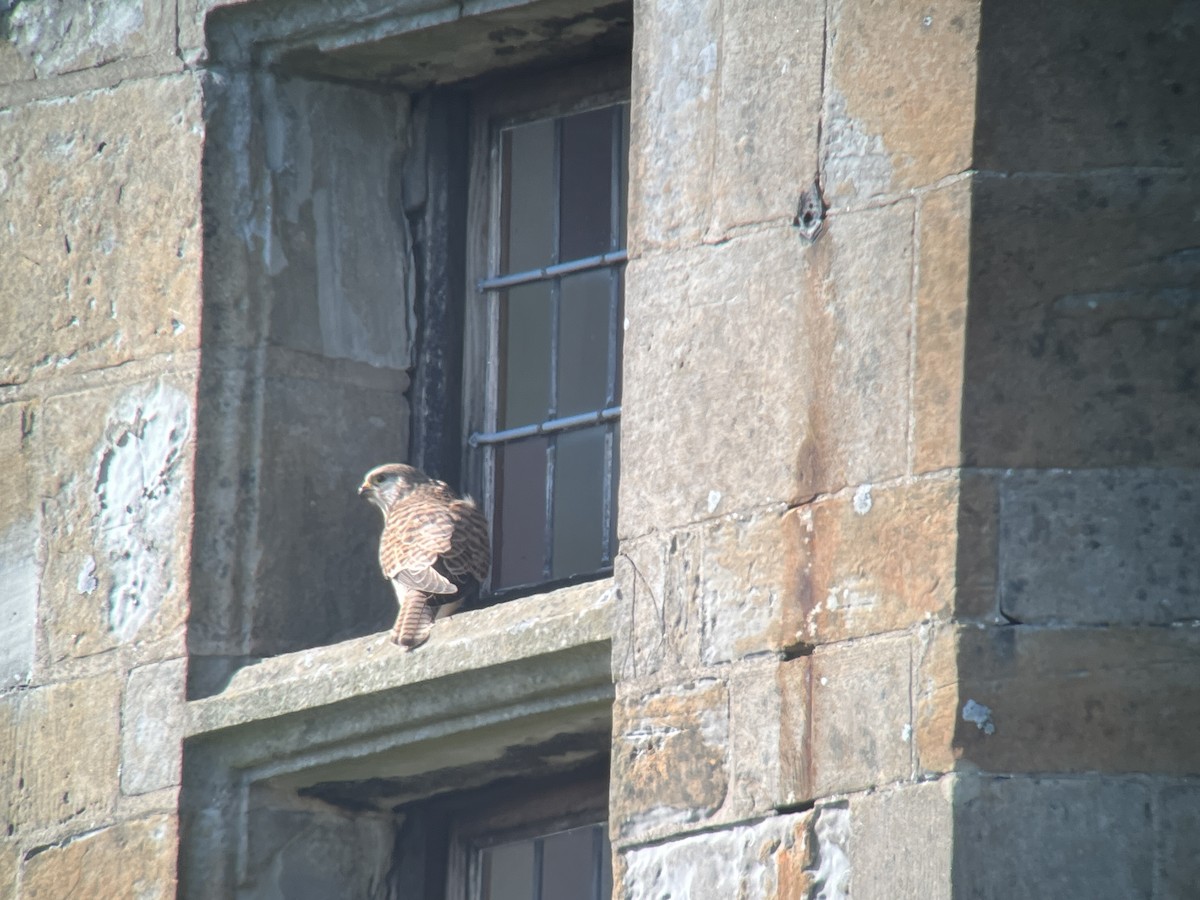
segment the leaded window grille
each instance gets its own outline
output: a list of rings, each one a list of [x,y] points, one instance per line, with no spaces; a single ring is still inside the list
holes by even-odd
[[[619,446],[629,102],[602,102],[553,114],[489,122],[487,171],[489,200],[485,274],[475,284],[477,303],[484,305],[486,367],[481,426],[470,431],[467,444],[478,457],[482,494],[492,518],[493,566],[489,588],[493,596],[547,583],[569,583],[610,572],[614,555]]]

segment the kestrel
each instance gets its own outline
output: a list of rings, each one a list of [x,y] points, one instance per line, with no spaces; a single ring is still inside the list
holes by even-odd
[[[378,556],[384,577],[393,584],[400,608],[392,633],[392,640],[410,651],[427,641],[435,618],[452,614],[488,574],[490,563],[490,547],[487,521],[471,499],[458,496],[445,484],[406,464],[390,464],[377,467],[368,472],[358,492],[383,511],[384,523]]]

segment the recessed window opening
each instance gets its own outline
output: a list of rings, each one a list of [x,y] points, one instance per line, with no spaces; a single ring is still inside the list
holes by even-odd
[[[477,886],[472,896],[478,900],[598,900],[612,896],[611,854],[606,823],[598,822],[572,828],[477,848],[473,861],[473,878]]]
[[[623,311],[629,103],[607,102],[558,114],[492,123],[489,151],[491,209],[486,276],[478,280],[478,302],[485,304],[488,360],[483,426],[469,434],[469,444],[480,456],[483,496],[493,514],[493,566],[489,591],[498,598],[540,586],[583,580],[610,572],[614,553],[619,446],[621,340]]]

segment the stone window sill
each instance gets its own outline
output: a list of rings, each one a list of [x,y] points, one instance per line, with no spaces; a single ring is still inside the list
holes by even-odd
[[[610,720],[613,693],[610,661],[613,582],[607,579],[462,613],[438,623],[430,642],[409,654],[392,644],[385,633],[271,658],[240,670],[221,694],[189,702],[185,731],[192,752],[208,760],[203,769],[240,770],[252,782],[283,775],[292,783],[312,783],[338,777],[342,760],[356,759],[355,771],[370,769],[369,758],[377,758],[381,774],[395,774],[396,766],[384,757],[403,747],[405,774],[445,768],[449,761],[440,755],[446,738],[471,732],[470,748],[459,748],[454,761],[469,763],[500,756],[511,741],[525,742]],[[477,731],[505,724],[490,742]]]
[[[187,703],[183,788],[182,897],[232,897],[254,866],[248,838],[262,809],[285,809],[309,796],[356,814],[390,816],[401,805],[442,793],[478,788],[505,777],[563,775],[604,764],[610,749],[612,723],[611,635],[614,586],[610,578],[457,615],[437,624],[430,642],[408,654],[391,644],[386,633],[268,659],[239,671],[221,694]]]

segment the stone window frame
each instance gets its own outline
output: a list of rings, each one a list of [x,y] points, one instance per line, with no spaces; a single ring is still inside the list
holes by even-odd
[[[178,895],[192,899],[234,896],[250,868],[249,832],[255,794],[278,793],[303,800],[314,797],[353,810],[353,788],[365,777],[383,776],[395,803],[448,801],[505,778],[571,778],[584,769],[608,771],[614,696],[611,662],[615,587],[610,576],[463,613],[440,623],[436,638],[416,653],[399,654],[383,633],[279,655],[238,667],[218,692],[188,700],[185,710]],[[457,290],[452,274],[462,258],[442,235],[424,248],[425,263],[448,275],[432,290],[417,291],[417,342],[423,350],[411,387],[413,463],[420,465],[437,458],[452,469],[462,461],[461,411],[441,417],[425,417],[435,399],[449,395],[461,370],[461,323],[445,299]],[[444,10],[429,10],[426,2],[393,4],[387,22],[373,16],[348,29],[333,10],[316,6],[331,30],[327,45],[343,49],[392,29],[398,35],[498,7],[563,8],[562,0],[506,4],[446,4]],[[248,6],[245,11],[258,35],[244,45],[265,67],[295,52],[287,16],[271,18]],[[428,133],[450,151],[465,124],[466,99],[461,89],[433,89]],[[446,191],[447,215],[462,215],[465,198],[449,183],[456,160],[449,152],[426,173]],[[308,21],[297,40],[309,46],[321,32]],[[457,482],[455,471],[437,473]],[[436,315],[438,303],[450,319]]]

